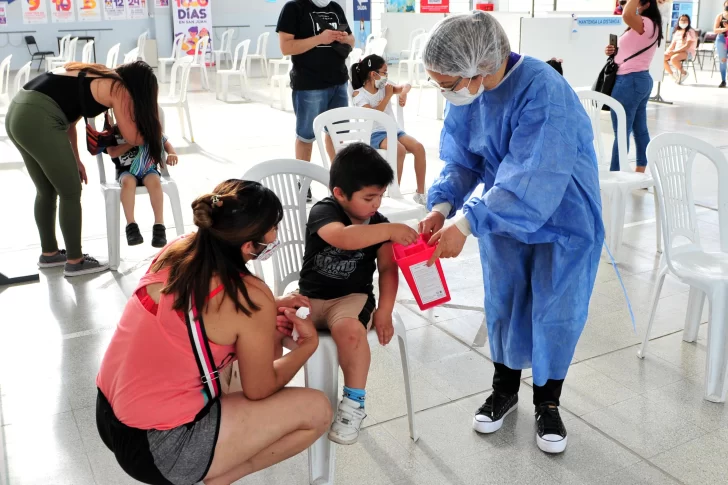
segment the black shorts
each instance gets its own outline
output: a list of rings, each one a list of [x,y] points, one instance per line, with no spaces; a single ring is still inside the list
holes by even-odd
[[[141,482],[152,485],[187,485],[201,481],[208,473],[212,461],[220,427],[220,400],[217,399],[207,405],[191,422],[170,430],[143,430],[130,427],[120,422],[116,417],[111,406],[99,389],[97,398],[96,413],[97,428],[101,438],[105,444],[114,454],[119,464],[128,475]]]

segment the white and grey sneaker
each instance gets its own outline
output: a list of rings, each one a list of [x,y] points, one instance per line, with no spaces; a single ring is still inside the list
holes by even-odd
[[[82,261],[73,264],[68,262],[65,263],[64,276],[70,277],[103,272],[109,269],[109,264],[104,261],[100,261],[84,253]]]
[[[546,402],[536,407],[535,414],[537,426],[537,437],[536,435],[537,446],[546,453],[556,454],[564,451],[567,444],[567,432],[559,413],[558,406],[552,402]]]
[[[425,194],[417,193],[415,193],[413,197],[414,202],[421,205],[426,206],[427,200],[427,198]]]
[[[67,260],[66,250],[62,249],[55,254],[50,256],[46,256],[42,255],[40,256],[37,264],[39,268],[49,268],[63,266],[66,264]]]
[[[518,398],[518,394],[508,395],[501,394],[494,391],[477,411],[473,421],[473,429],[478,432],[486,434],[498,431],[501,427],[506,416],[517,409]]]
[[[357,402],[344,396],[338,407],[337,412],[327,437],[332,441],[344,445],[350,445],[355,443],[358,439],[360,429],[362,421],[366,418],[366,414]]]

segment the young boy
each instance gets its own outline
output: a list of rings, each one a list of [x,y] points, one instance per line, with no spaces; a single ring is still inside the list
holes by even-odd
[[[120,198],[127,224],[126,233],[127,242],[130,246],[142,244],[143,238],[134,217],[136,186],[145,186],[149,194],[155,220],[151,245],[156,248],[162,248],[167,244],[166,231],[163,220],[163,207],[164,203],[160,175],[153,160],[149,154],[147,145],[137,146],[129,145],[116,131],[117,146],[108,147],[106,151],[116,166],[116,179],[122,188]],[[178,158],[174,148],[163,134],[162,141],[167,155],[166,164],[171,167],[177,164]]]
[[[309,298],[312,322],[319,328],[329,330],[337,346],[339,362],[344,375],[343,397],[328,435],[331,441],[347,445],[357,441],[361,424],[366,415],[364,411],[365,389],[371,356],[366,333],[374,325],[381,345],[387,345],[393,336],[392,313],[398,285],[398,270],[393,258],[391,241],[406,245],[413,243],[419,238],[417,232],[406,225],[391,223],[377,211],[386,188],[392,183],[394,175],[390,166],[373,148],[364,144],[353,144],[343,149],[336,157],[330,171],[330,188],[332,195],[315,204],[312,208],[307,222],[306,244],[299,284],[299,293]],[[377,309],[373,293],[373,273],[378,268],[379,274],[379,303]]]

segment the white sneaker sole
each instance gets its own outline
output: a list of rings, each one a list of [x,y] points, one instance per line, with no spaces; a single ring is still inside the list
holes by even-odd
[[[473,418],[473,429],[477,432],[483,434],[489,434],[498,431],[502,426],[504,419],[511,413],[517,409],[518,406],[517,403],[506,412],[500,420],[490,422],[486,422],[478,421],[476,417]]]
[[[355,444],[358,440],[358,434],[352,438],[346,439],[335,433],[330,431],[328,435],[329,440],[338,444],[343,445],[350,445]]]
[[[64,261],[60,261],[62,262],[48,263],[42,263],[38,262],[37,264],[38,268],[43,269],[65,266],[66,262]]]
[[[64,276],[69,277],[79,276],[98,273],[104,272],[108,270],[110,265],[106,264],[95,267],[78,271],[73,271],[69,272],[64,270]]]
[[[545,453],[554,454],[562,453],[565,449],[567,445],[568,435],[561,440],[557,441],[552,441],[546,440],[538,436],[537,433],[536,438],[538,448]]]

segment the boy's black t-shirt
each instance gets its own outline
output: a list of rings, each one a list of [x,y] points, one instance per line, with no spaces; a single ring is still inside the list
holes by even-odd
[[[376,269],[377,252],[384,242],[358,250],[344,250],[331,246],[318,235],[318,230],[330,223],[339,222],[347,226],[352,225],[351,220],[334,198],[328,197],[313,205],[307,223],[304,258],[302,269],[300,273],[299,290],[302,295],[312,298],[328,300],[342,297],[354,293],[373,294],[373,275]],[[370,218],[368,224],[389,223],[388,219],[378,212]]]
[[[315,90],[328,88],[346,83],[349,78],[346,68],[345,61],[330,45],[320,45],[302,54],[292,56],[293,68],[291,72],[291,86],[293,90]],[[333,1],[327,6],[322,8],[315,5],[309,0],[292,0],[285,4],[279,18],[276,31],[294,35],[295,40],[311,38],[319,34],[329,26],[336,30],[345,25],[347,34],[351,34],[344,12],[340,5]]]

